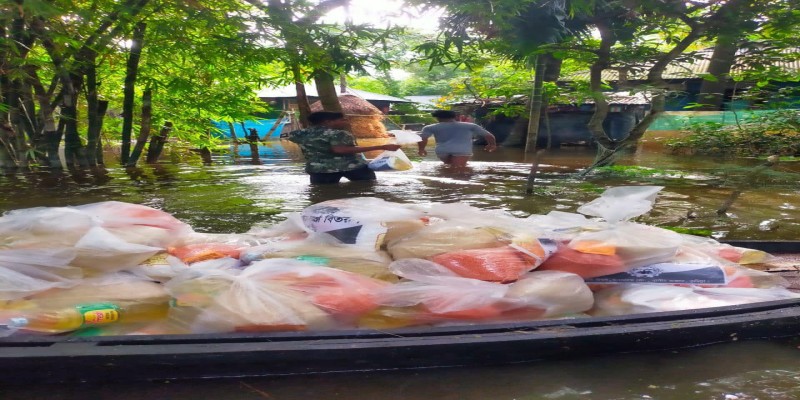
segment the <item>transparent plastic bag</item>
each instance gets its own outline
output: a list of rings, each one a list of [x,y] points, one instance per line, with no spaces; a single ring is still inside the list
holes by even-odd
[[[556,250],[555,243],[550,240],[516,232],[512,233],[492,227],[473,227],[450,221],[431,225],[402,238],[389,243],[387,249],[395,260],[410,258],[425,258],[444,266],[464,277],[496,282],[508,282],[516,280],[523,274],[542,264]],[[484,224],[490,225],[491,221]]]
[[[399,279],[387,269],[391,259],[384,251],[368,251],[346,246],[330,244],[316,240],[302,240],[300,241],[284,241],[271,243],[247,249],[241,253],[241,259],[246,263],[251,263],[262,259],[283,258],[289,258],[307,262],[313,264],[337,269],[391,282],[395,282]]]
[[[520,276],[538,266],[532,258],[510,246],[497,247],[484,249],[464,250],[440,254],[430,257],[432,261],[444,266],[462,277],[494,282],[511,282],[517,280]]]
[[[375,292],[387,284],[377,280],[296,260],[282,259],[271,259],[257,262],[241,271],[228,271],[212,270],[196,271],[192,269],[178,276],[167,284],[167,288],[175,298],[176,309],[173,317],[184,322],[194,332],[269,331],[280,330],[330,329],[344,326],[361,313],[375,307]]]
[[[130,273],[118,272],[97,277],[84,279],[76,286],[70,288],[51,290],[28,297],[32,301],[42,307],[65,307],[83,303],[112,302],[122,306],[145,303],[160,304],[165,306],[169,303],[170,297],[163,285]]]
[[[71,247],[90,229],[98,224],[98,221],[85,213],[75,209],[66,207],[39,207],[10,211],[0,218],[0,248],[6,247],[21,248],[42,248]]]
[[[414,131],[406,130],[391,130],[387,131],[394,136],[394,143],[402,145],[411,144],[420,142],[422,139],[418,133]]]
[[[190,269],[168,282],[166,286],[167,290],[174,298],[169,317],[170,323],[194,333],[208,333],[249,331],[305,330],[312,321],[327,319],[327,315],[312,304],[301,295],[288,289],[283,285],[259,281],[236,270],[198,270]]]
[[[489,320],[499,317],[504,310],[500,303],[509,287],[505,285],[460,277],[445,267],[426,260],[414,259],[406,259],[391,263],[390,269],[396,274],[410,280],[387,287],[380,293],[379,304],[389,309],[380,309],[362,321],[362,325],[376,324],[381,319],[405,319],[405,325],[427,324],[448,321],[476,321]],[[402,314],[398,308],[406,308]],[[389,310],[389,315],[383,312]]]
[[[135,268],[128,270],[130,272],[139,276],[159,282],[165,282],[191,268],[194,270],[219,270],[242,269],[242,263],[240,260],[228,257],[196,262],[190,265],[183,262],[179,259],[166,253],[159,253],[140,264]]]
[[[663,187],[643,186],[641,187],[617,187],[606,190],[600,197],[580,207],[578,211],[585,214],[603,218],[609,224],[598,224],[592,229],[573,236],[565,248],[563,247],[540,268],[548,270],[559,270],[578,274],[585,278],[589,278],[621,272],[652,264],[669,261],[676,255],[682,240],[679,234],[665,229],[625,221],[647,212],[651,209],[656,195]]]
[[[593,294],[582,278],[575,274],[557,271],[532,271],[510,285],[505,297],[509,301],[518,300],[527,308],[534,307],[544,310],[542,317],[554,317],[582,313],[592,308],[594,301]]]
[[[652,209],[657,193],[664,188],[661,186],[622,186],[610,188],[603,192],[600,197],[579,207],[577,211],[582,214],[599,217],[610,223],[615,223],[628,220],[646,213]]]
[[[67,288],[77,285],[83,277],[82,270],[69,266],[76,254],[73,249],[63,248],[61,249],[38,249],[0,250],[0,300],[7,301],[19,299],[54,288]]]
[[[322,239],[334,239],[340,244],[353,246],[367,250],[376,250],[382,246],[391,222],[417,220],[426,216],[423,213],[401,204],[388,202],[375,198],[362,197],[356,198],[331,200],[310,206],[303,210],[301,216],[304,227],[313,237],[322,237]]]
[[[127,242],[101,227],[93,227],[75,245],[77,255],[71,265],[92,271],[105,272],[113,272],[133,268],[159,252],[163,248],[141,245]]]
[[[611,256],[618,256],[626,268],[630,269],[641,266],[668,261],[676,255],[682,241],[679,234],[672,231],[640,224],[622,222],[597,232],[587,232],[579,234],[569,242],[568,247],[581,253]]]
[[[369,162],[368,167],[375,171],[405,171],[410,170],[414,167],[410,160],[403,151],[398,149],[394,151],[385,151]]]
[[[239,258],[242,248],[242,246],[223,243],[197,243],[193,244],[189,244],[177,247],[172,247],[168,248],[168,253],[185,263],[190,264],[202,261],[224,258]]]
[[[192,232],[191,227],[162,211],[141,205],[118,202],[103,202],[74,207],[46,207],[26,209],[13,211],[0,218],[0,247],[29,248],[73,247],[88,234],[97,234],[93,230],[101,228],[119,241],[137,245],[164,248],[171,244],[179,242],[182,238]]]
[[[560,211],[552,211],[544,215],[532,215],[524,219],[524,223],[532,229],[538,231],[545,232],[548,236],[560,241],[568,241],[573,239],[576,235],[586,231],[595,231],[606,224],[604,223],[591,220],[580,214],[562,212]]]
[[[272,282],[281,282],[291,289],[304,294],[318,307],[326,311],[339,321],[351,321],[359,316],[376,308],[378,292],[389,285],[387,282],[336,269],[316,266],[307,262],[299,262],[292,260],[276,260],[261,261],[250,268],[261,269],[256,272],[248,271],[259,275],[260,279],[266,279]]]
[[[775,257],[765,252],[758,250],[732,246],[732,245],[722,243],[710,238],[701,237],[690,235],[681,235],[683,242],[683,246],[694,249],[710,256],[720,258],[742,265],[767,263],[775,258]]]
[[[379,303],[383,306],[361,320],[362,326],[381,327],[393,327],[413,325],[464,322],[468,323],[533,319],[578,313],[590,309],[593,300],[591,292],[581,278],[572,274],[557,272],[532,272],[525,275],[516,283],[509,285],[460,277],[450,270],[433,262],[419,259],[406,259],[393,262],[389,267],[397,274],[409,280],[385,288],[381,293]]]
[[[190,226],[174,217],[170,214],[147,206],[136,204],[114,201],[107,201],[73,207],[100,221],[102,226],[106,228],[123,228],[131,226],[145,226],[154,227],[166,230],[172,233],[172,240],[176,240],[185,235],[191,234],[192,230]]]
[[[394,260],[409,258],[428,258],[435,255],[455,251],[477,249],[485,249],[504,246],[508,244],[506,233],[486,228],[478,228],[470,226],[465,226],[455,223],[440,223],[423,228],[412,234],[388,243],[387,249]]]
[[[54,289],[33,295],[26,299],[26,306],[8,319],[9,325],[19,328],[21,332],[60,333],[81,330],[88,330],[109,325],[147,323],[164,320],[169,308],[169,296],[161,285],[126,273],[120,273],[86,279],[76,286],[65,289]]]
[[[662,285],[629,284],[613,286],[595,293],[595,306],[591,314],[597,316],[607,316],[657,312],[675,311],[736,305],[768,301],[800,298],[800,294],[792,292],[782,287],[768,289],[748,288],[699,288]]]

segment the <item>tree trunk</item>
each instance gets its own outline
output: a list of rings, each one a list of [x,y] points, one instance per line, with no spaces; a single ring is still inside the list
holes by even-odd
[[[525,152],[530,153],[534,152],[536,148],[538,137],[542,106],[542,93],[545,64],[542,56],[536,56],[534,69],[535,67],[534,83],[532,93],[530,100],[530,105]]]
[[[18,81],[19,92],[20,122],[21,128],[20,132],[24,132],[23,139],[27,136],[28,140],[25,144],[26,149],[32,149],[35,151],[27,153],[28,159],[38,160],[42,161],[41,154],[36,151],[41,141],[41,129],[36,116],[36,108],[34,100],[33,88],[26,79]]]
[[[247,138],[251,153],[251,164],[256,165],[261,164],[258,149],[259,137],[257,131],[252,127],[249,134]]]
[[[235,145],[236,144],[238,143],[238,139],[235,132],[235,127],[233,123],[232,122],[228,122],[229,130],[231,137],[231,138]]]
[[[103,153],[102,135],[102,129],[104,121],[104,118],[107,112],[109,104],[109,101],[104,100],[100,100],[98,103],[97,113],[98,125],[101,131],[97,133],[97,142],[95,146],[94,150],[96,154],[95,158],[97,165],[105,165]]]
[[[550,53],[545,53],[540,55],[543,59],[544,68],[543,77],[544,82],[550,82],[555,83],[559,80],[563,60],[555,57]],[[554,140],[553,140],[548,111],[550,97],[546,90],[543,90],[543,96],[540,114],[544,120],[544,125],[547,137],[547,143],[546,148],[549,149],[553,148]]]
[[[22,105],[21,89],[18,80],[11,80],[8,89],[7,98],[8,104],[7,106],[9,111],[8,116],[11,128],[6,145],[13,156],[18,167],[26,168],[28,166],[27,151],[27,144],[25,141],[25,129],[23,125],[24,116],[22,115],[24,108]],[[5,120],[0,122],[5,123]]]
[[[45,89],[39,77],[35,68],[31,68],[28,74],[39,108],[37,119],[42,130],[41,139],[36,146],[36,152],[42,154],[42,165],[46,167],[55,168],[60,168],[61,162],[58,153],[58,147],[62,137],[58,136],[54,147],[51,143],[52,140],[56,139],[57,129],[54,116],[55,110],[51,104],[52,100],[52,94]],[[54,152],[50,151],[54,148]]]
[[[96,52],[92,51],[87,60],[86,69],[86,81],[87,121],[87,161],[90,166],[97,166],[97,147],[100,140],[99,136],[102,128],[102,119],[99,114],[99,101],[96,65]]]
[[[62,161],[59,152],[60,145],[63,137],[66,126],[64,118],[60,118],[57,127],[52,131],[45,131],[45,144],[46,152],[50,167],[56,169],[62,168]]]
[[[339,102],[333,75],[326,71],[316,70],[314,74],[314,79],[318,94],[324,111],[335,112],[342,112],[342,108]]]
[[[4,172],[14,171],[17,167],[17,163],[14,157],[13,145],[15,133],[9,124],[8,126],[5,120],[0,120],[0,169]]]
[[[299,120],[301,128],[305,128],[309,126],[308,117],[311,112],[310,105],[305,89],[305,86],[301,79],[299,67],[294,65],[293,70],[297,95],[297,100],[299,115]]]
[[[563,59],[558,58],[554,57],[551,53],[544,53],[539,56],[544,58],[545,68],[543,79],[546,82],[557,82],[560,77],[561,69],[562,69]]]
[[[126,67],[126,74],[124,82],[124,89],[123,108],[122,112],[123,116],[123,124],[121,136],[122,143],[121,154],[121,164],[127,166],[130,153],[133,123],[135,92],[135,85],[138,75],[138,69],[146,27],[145,23],[139,22],[134,29]]]
[[[698,108],[698,110],[714,111],[721,110],[723,105],[725,89],[729,81],[730,70],[734,63],[736,54],[738,37],[735,35],[721,35],[717,39],[709,64],[707,72],[709,77],[703,80],[696,102],[704,105]]]
[[[614,143],[608,136],[603,127],[603,123],[608,115],[609,109],[609,105],[602,91],[602,72],[610,66],[610,57],[611,47],[618,41],[613,31],[606,23],[598,22],[596,26],[600,33],[601,37],[601,41],[597,55],[599,55],[590,68],[590,88],[595,105],[595,110],[587,126],[594,139],[600,144],[600,152],[604,148],[614,148]]]
[[[86,150],[81,141],[78,130],[78,109],[77,104],[78,100],[77,96],[78,92],[77,88],[81,88],[81,77],[77,76],[72,76],[71,81],[72,90],[64,94],[64,101],[61,118],[64,118],[65,128],[65,157],[68,168],[74,168],[76,167],[85,168],[89,165],[86,158]]]
[[[244,121],[240,121],[240,125],[242,129],[244,138],[242,139],[247,140],[248,140],[248,132],[246,127]]]
[[[150,135],[152,116],[152,89],[148,87],[144,91],[142,99],[142,105],[141,124],[139,133],[136,144],[126,165],[128,167],[134,167],[141,155]]]
[[[173,127],[173,123],[170,121],[165,121],[164,125],[163,125],[158,134],[151,137],[150,146],[149,144],[146,160],[147,163],[151,164],[157,162],[163,150],[165,144]]]
[[[261,140],[265,143],[272,135],[277,129],[280,124],[284,119],[286,115],[286,114],[285,110],[284,112],[280,113],[276,121],[270,128]]]
[[[666,93],[662,92],[655,95],[651,101],[651,110],[649,114],[632,129],[628,136],[624,141],[626,143],[635,143],[642,138],[651,124],[664,112],[665,106],[665,101]]]

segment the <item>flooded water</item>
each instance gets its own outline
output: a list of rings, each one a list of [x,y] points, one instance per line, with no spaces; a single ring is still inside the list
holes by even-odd
[[[131,170],[112,168],[103,173],[34,173],[0,176],[0,211],[37,206],[75,205],[105,200],[116,200],[146,204],[165,210],[190,223],[199,232],[244,232],[255,224],[271,224],[313,203],[339,197],[374,196],[397,202],[463,202],[483,208],[502,209],[519,216],[556,210],[569,211],[598,196],[605,188],[621,185],[657,184],[664,186],[653,211],[638,221],[664,226],[709,230],[715,237],[734,239],[800,239],[800,163],[784,163],[759,172],[757,160],[727,161],[697,157],[691,158],[666,155],[658,149],[647,148],[621,158],[617,168],[595,172],[581,179],[576,172],[590,164],[595,153],[590,149],[570,148],[544,153],[533,196],[524,195],[530,162],[520,150],[505,149],[489,154],[478,150],[468,173],[452,174],[431,156],[417,160],[415,170],[397,173],[380,173],[377,184],[347,183],[322,187],[309,187],[298,148],[288,143],[275,142],[260,148],[261,163],[253,166],[248,158],[234,158],[231,152],[215,155],[214,164],[207,167],[194,158]],[[238,380],[62,386],[0,387],[0,399],[287,399],[800,399],[800,342],[788,341],[736,343],[674,352],[600,357],[514,366],[328,375],[307,377],[251,378]],[[724,217],[715,213],[736,189],[742,191]]]
[[[605,188],[621,185],[655,184],[665,186],[652,212],[638,221],[669,227],[708,229],[718,238],[743,239],[800,239],[800,162],[787,162],[759,172],[757,160],[724,161],[706,158],[670,156],[659,150],[644,150],[622,157],[616,169],[594,172],[580,179],[575,172],[591,164],[594,154],[592,149],[575,147],[544,153],[533,196],[524,195],[530,163],[520,149],[502,149],[492,154],[477,149],[468,173],[451,174],[432,155],[420,160],[412,171],[379,173],[379,182],[372,184],[343,182],[332,186],[310,187],[304,173],[299,148],[288,142],[274,142],[260,148],[261,164],[251,166],[249,158],[234,158],[231,152],[216,156],[212,166],[203,166],[198,159],[190,159],[188,163],[167,163],[130,170],[111,168],[106,173],[35,173],[0,176],[0,212],[24,207],[73,205],[105,200],[117,200],[145,204],[165,210],[188,222],[199,231],[218,232],[243,232],[256,223],[270,223],[281,220],[286,213],[300,210],[313,203],[339,197],[374,196],[396,202],[462,202],[488,209],[502,209],[521,216],[553,210],[574,211],[580,205],[598,196]],[[736,189],[743,191],[730,208],[727,216],[719,217],[715,213]]]

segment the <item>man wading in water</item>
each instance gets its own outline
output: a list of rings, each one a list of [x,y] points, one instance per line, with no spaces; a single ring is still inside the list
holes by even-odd
[[[288,140],[298,144],[306,160],[306,171],[310,176],[310,183],[315,184],[327,184],[338,183],[343,176],[351,181],[376,180],[375,173],[367,167],[367,162],[362,153],[375,150],[387,150],[392,151],[400,149],[401,145],[391,144],[365,147],[357,146],[355,138],[350,132],[346,131],[347,121],[342,113],[322,111],[311,113],[308,119],[311,126],[307,128],[289,133]]]
[[[419,155],[423,156],[427,155],[426,147],[429,137],[434,136],[436,143],[435,153],[447,165],[457,168],[464,168],[473,154],[473,138],[480,136],[484,137],[488,144],[484,148],[489,152],[496,150],[496,141],[494,135],[478,125],[472,123],[456,121],[457,114],[453,111],[443,110],[437,110],[431,114],[440,122],[423,127],[421,134],[422,141],[418,143]]]

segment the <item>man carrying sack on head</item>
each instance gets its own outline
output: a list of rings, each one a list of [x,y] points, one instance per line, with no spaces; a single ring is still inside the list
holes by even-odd
[[[377,175],[367,166],[367,162],[362,153],[375,150],[387,150],[392,151],[400,149],[401,145],[391,144],[364,147],[356,145],[355,137],[346,130],[347,121],[341,112],[313,112],[309,116],[310,127],[289,133],[288,140],[298,144],[306,160],[306,171],[310,176],[310,183],[315,184],[325,184],[338,183],[343,176],[351,181],[375,180]]]

